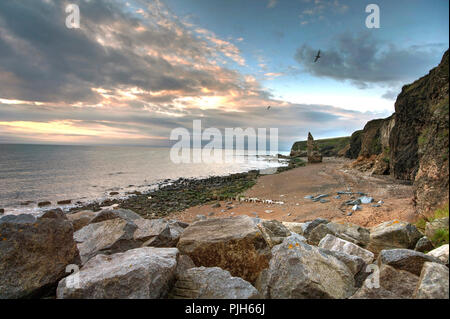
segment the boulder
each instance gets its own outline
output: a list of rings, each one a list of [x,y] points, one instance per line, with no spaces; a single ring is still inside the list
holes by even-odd
[[[449,263],[449,244],[445,244],[447,245],[443,245],[427,253],[427,255],[437,258],[442,262],[448,265]]]
[[[368,244],[370,240],[370,233],[369,229],[360,226],[352,223],[347,223],[344,222],[340,223],[328,223],[326,226],[336,234],[335,236],[351,242],[365,248]]]
[[[39,297],[43,296],[56,286],[57,282],[66,275],[66,266],[70,264],[80,264],[79,253],[73,237],[73,226],[62,211],[58,210],[46,212],[38,216],[24,214],[3,216],[0,220],[0,299],[9,298]]]
[[[210,219],[196,222],[187,227],[181,236],[177,246],[181,253],[187,255],[192,258],[196,266],[215,267],[219,267],[230,272],[232,276],[240,277],[252,283],[256,280],[261,270],[268,267],[269,262],[271,255],[270,248],[257,226],[257,222],[253,219],[247,216],[240,216],[232,218]]]
[[[314,220],[304,223],[303,224],[302,228],[303,230],[301,235],[306,236],[304,237],[308,238],[312,230],[321,224],[326,224],[330,222],[331,221],[322,218],[318,218]]]
[[[349,255],[349,254],[338,251],[325,249],[322,249],[322,252],[333,256],[345,264],[350,270],[354,276],[361,272],[366,264],[364,260],[360,257],[353,255]]]
[[[163,248],[143,247],[111,255],[98,255],[91,259],[77,272],[65,278],[59,282],[57,290],[57,299],[153,299],[166,297],[175,279],[178,251],[176,248]]]
[[[378,265],[384,264],[389,265],[397,269],[408,271],[418,276],[420,275],[422,268],[424,263],[428,261],[442,263],[439,259],[413,250],[405,249],[391,249],[389,250],[382,250],[378,258]]]
[[[134,234],[137,228],[135,224],[119,218],[94,223],[86,226],[75,232],[74,237],[80,252],[81,261],[84,264],[91,258],[98,254],[112,254],[125,251],[131,249],[136,248],[141,246],[142,242],[134,240]]]
[[[308,238],[308,242],[309,244],[317,246],[321,240],[322,239],[328,235],[335,235],[335,232],[331,230],[327,227],[327,224],[320,224],[311,231]]]
[[[256,284],[263,298],[284,299],[347,298],[352,295],[354,291],[354,280],[353,275],[347,266],[338,259],[329,254],[327,254],[321,249],[307,244],[298,240],[296,236],[290,236],[285,239],[282,244],[275,246],[272,250],[273,257],[270,261],[269,268],[262,273]]]
[[[264,220],[257,224],[257,225],[268,245],[272,247],[279,244],[287,237],[291,235],[291,232],[280,222],[276,220]]]
[[[131,211],[125,210],[118,210],[118,215],[113,214],[117,211],[103,211],[98,214],[90,224],[77,231],[74,235],[80,251],[81,259],[83,264],[92,257],[98,254],[112,254],[125,251],[130,249],[149,246],[154,247],[175,247],[180,236],[187,224],[175,221],[169,221],[162,219],[145,219]]]
[[[52,205],[51,204],[51,202],[49,201],[43,201],[38,203],[38,207],[43,207]]]
[[[177,262],[177,266],[176,271],[177,276],[182,274],[189,269],[192,268],[196,267],[194,263],[190,257],[186,255],[179,255]]]
[[[176,299],[254,299],[259,297],[258,291],[249,282],[237,277],[232,277],[229,272],[218,267],[198,267],[194,268],[191,268],[177,276],[177,280],[173,289],[170,294],[170,297]]]
[[[444,229],[448,230],[449,228],[449,217],[445,217],[445,218],[436,219],[430,222],[427,222],[425,228],[425,234],[427,237],[432,239],[436,233],[437,230]]]
[[[372,273],[365,281],[362,286],[350,299],[410,299],[413,297],[414,291],[419,281],[419,277],[407,271],[399,270],[387,265],[382,264],[379,270],[378,277],[376,273]],[[377,283],[376,277],[379,278]]]
[[[298,235],[303,235],[303,231],[304,223],[288,222],[282,222],[283,225],[292,232],[295,233],[300,234]]]
[[[141,219],[143,219],[141,216],[134,212],[130,210],[126,209],[116,209],[112,210],[108,209],[106,209],[97,213],[95,217],[91,220],[91,223],[96,223],[108,220],[119,218],[128,221],[133,221]]]
[[[71,214],[67,214],[67,216],[68,220],[72,222],[73,226],[75,232],[87,225],[88,225],[97,214],[96,212],[90,211],[82,211],[75,213]]]
[[[414,250],[425,253],[434,249],[433,243],[425,236],[424,236],[417,241],[417,242]]]
[[[419,299],[449,299],[449,271],[448,267],[438,263],[429,262],[425,262],[422,269],[418,285],[414,293],[414,298]]]
[[[397,248],[414,249],[417,242],[423,235],[419,232],[415,226],[409,223],[394,220],[392,221],[388,221],[374,227],[370,230],[370,242],[366,248],[371,251],[377,254],[384,249],[392,249]]]
[[[374,254],[366,249],[362,248],[355,244],[345,240],[336,237],[332,235],[328,234],[319,242],[319,247],[333,251],[338,251],[350,255],[357,256],[363,259],[365,263],[370,264],[374,259]]]

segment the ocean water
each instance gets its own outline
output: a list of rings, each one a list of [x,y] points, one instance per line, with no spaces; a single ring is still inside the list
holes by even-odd
[[[188,178],[197,178],[249,171],[253,169],[264,169],[287,165],[273,156],[258,157],[254,156],[246,156],[244,163],[193,163],[175,164],[170,159],[170,149],[160,148],[125,146],[69,146],[0,144],[0,208],[5,208],[5,214],[32,213],[40,211],[36,202],[45,201],[52,201],[52,206],[44,207],[47,209],[57,207],[68,208],[74,205],[56,205],[57,201],[69,199],[74,203],[78,201],[86,203],[107,198],[110,192],[115,191],[120,193],[115,196],[121,198],[129,196],[125,193],[136,190],[145,191],[154,188],[156,184],[167,179]],[[20,205],[27,201],[34,202],[26,206]]]

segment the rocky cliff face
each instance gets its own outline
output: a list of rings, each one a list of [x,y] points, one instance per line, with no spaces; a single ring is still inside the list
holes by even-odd
[[[396,122],[390,135],[391,159],[391,171],[396,178],[412,180],[417,187],[416,196],[417,207],[422,211],[448,201],[449,169],[448,155],[449,149],[449,54],[448,50],[444,55],[439,66],[431,70],[429,74],[408,85],[404,86],[395,104],[395,116]]]
[[[349,152],[345,155],[350,158],[355,158],[356,151],[360,148],[357,159],[352,166],[364,170],[370,170],[374,174],[391,174],[396,178],[413,182],[417,188],[415,198],[419,211],[425,211],[448,201],[449,169],[448,155],[449,149],[449,88],[448,84],[449,70],[449,52],[447,51],[444,55],[440,64],[429,72],[429,74],[408,85],[404,86],[395,103],[395,113],[388,118],[375,120],[368,122],[362,131],[357,131],[352,135]]]

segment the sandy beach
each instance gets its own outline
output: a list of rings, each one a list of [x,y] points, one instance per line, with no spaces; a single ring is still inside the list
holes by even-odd
[[[337,222],[351,222],[366,227],[370,227],[385,221],[396,219],[414,222],[413,193],[413,187],[395,180],[388,176],[372,176],[350,168],[351,160],[343,158],[325,158],[323,163],[311,164],[274,175],[267,175],[259,177],[256,184],[242,195],[249,198],[267,199],[285,203],[279,204],[253,203],[235,200],[229,201],[220,201],[220,207],[215,207],[212,203],[191,207],[181,212],[172,214],[168,217],[188,222],[196,219],[197,215],[219,218],[242,215],[255,216],[265,219],[275,219],[281,221],[302,222],[321,217]],[[361,205],[362,209],[346,216],[351,210],[351,206],[342,205],[346,201],[351,199],[351,195],[341,195],[340,199],[335,198],[338,191],[345,191],[350,190],[354,192],[363,192],[374,198],[374,202],[383,201],[380,207],[372,207],[372,204]],[[317,194],[329,194],[327,203],[314,202],[303,197]]]

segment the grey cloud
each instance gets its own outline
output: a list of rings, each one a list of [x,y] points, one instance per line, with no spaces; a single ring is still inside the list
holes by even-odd
[[[191,68],[192,64],[202,62],[213,56],[214,52],[201,41],[192,35],[174,18],[169,26],[152,25],[152,20],[160,18],[157,7],[154,11],[147,10],[148,18],[140,19],[136,13],[127,12],[114,1],[104,0],[89,1],[75,0],[70,2],[79,4],[81,12],[81,29],[66,29],[65,24],[65,1],[45,2],[41,0],[25,0],[21,1],[0,1],[0,75],[0,98],[71,104],[78,102],[94,104],[100,101],[101,97],[90,89],[97,87],[112,89],[137,87],[147,91],[178,90],[186,94],[197,94],[202,86],[220,92],[232,89],[239,89],[239,74],[233,70],[221,69],[224,74],[235,81],[218,81],[213,72]],[[191,65],[183,65],[171,63],[159,55],[153,56],[144,54],[147,49],[153,49],[160,53],[170,53],[190,60]],[[114,42],[114,46],[103,46],[97,41],[96,36],[108,36],[107,41]],[[145,24],[150,23],[145,31],[138,32],[133,29]],[[147,102],[158,102],[158,99],[147,96]]]
[[[395,45],[381,42],[366,31],[356,35],[349,33],[342,34],[333,40],[333,47],[329,49],[321,48],[321,59],[314,64],[314,57],[319,48],[313,48],[305,44],[298,48],[294,58],[303,67],[303,71],[319,77],[326,77],[342,81],[349,81],[356,86],[363,89],[375,84],[386,86],[396,86],[407,83],[428,72],[440,59],[444,47],[437,49],[435,45],[427,46],[414,46],[406,48],[401,48]]]

